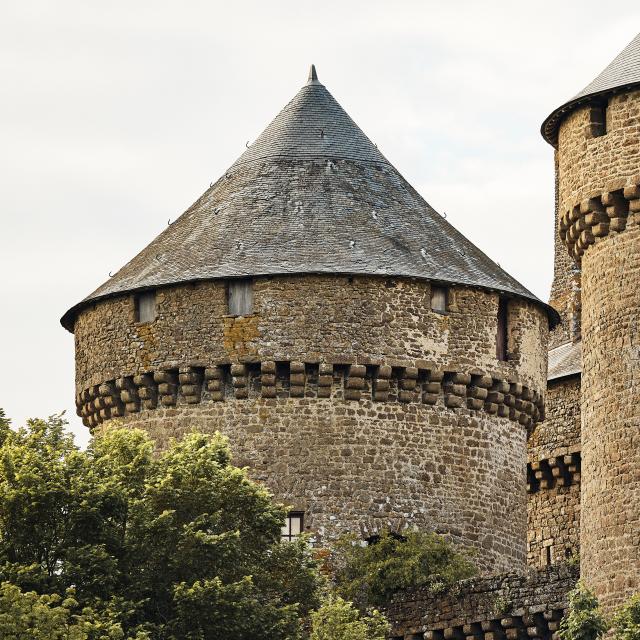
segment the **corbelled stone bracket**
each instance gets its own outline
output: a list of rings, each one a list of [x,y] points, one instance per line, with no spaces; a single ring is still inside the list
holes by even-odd
[[[605,191],[596,196],[588,198],[576,204],[564,213],[559,222],[559,233],[571,256],[579,263],[584,253],[589,246],[611,234],[623,232],[632,219],[637,220],[636,213],[640,212],[640,177],[635,177],[632,181],[622,188]]]
[[[527,466],[527,492],[533,493],[558,487],[566,487],[580,483],[581,463],[581,456],[580,452],[574,452],[569,454],[552,457],[545,459],[531,462]]]
[[[92,428],[110,419],[154,409],[158,406],[171,407],[181,404],[191,405],[209,401],[244,400],[251,397],[267,399],[294,398],[334,399],[349,401],[419,403],[442,406],[455,410],[481,411],[511,420],[529,428],[543,417],[542,395],[517,381],[500,379],[477,370],[471,372],[443,371],[416,366],[392,366],[385,364],[358,364],[288,362],[263,361],[259,363],[223,363],[206,367],[190,365],[178,368],[169,368],[120,378],[87,388],[76,396],[77,410],[85,425]]]

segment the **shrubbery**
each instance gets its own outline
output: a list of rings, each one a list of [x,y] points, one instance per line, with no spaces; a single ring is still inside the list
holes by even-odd
[[[468,557],[440,536],[428,532],[408,531],[401,537],[385,531],[373,544],[363,545],[354,537],[344,538],[336,548],[335,569],[335,579],[339,595],[358,604],[362,608],[384,605],[399,590],[425,586],[431,593],[438,594],[443,592],[461,580],[475,575],[476,569]]]
[[[612,624],[612,636],[614,640],[640,640],[640,594],[635,594],[618,610],[613,619]]]
[[[561,622],[559,634],[561,640],[596,640],[604,635],[607,631],[611,630],[611,637],[615,640],[640,640],[640,594],[634,595],[617,610],[610,623],[605,617],[601,610],[595,594],[580,581],[576,587],[569,595],[569,609],[567,614]]]
[[[385,640],[389,629],[389,625],[384,616],[376,610],[362,613],[350,603],[337,596],[330,596],[319,609],[311,614],[312,627],[311,640]]]
[[[569,595],[569,609],[567,614],[561,622],[559,633],[560,640],[597,640],[607,629],[607,623],[601,611],[596,596],[580,582]]]

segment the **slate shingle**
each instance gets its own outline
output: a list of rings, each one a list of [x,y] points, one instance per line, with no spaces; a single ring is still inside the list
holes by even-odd
[[[457,231],[414,190],[365,135],[312,73],[308,82],[259,137],[215,184],[205,192],[187,211],[104,284],[63,316],[62,325],[72,331],[75,316],[83,307],[97,300],[133,291],[193,281],[261,275],[319,273],[400,276],[481,287],[532,300],[546,308],[553,323],[558,316]]]
[[[548,381],[575,375],[580,374],[582,370],[581,345],[581,341],[576,342],[570,342],[559,346],[549,351],[548,370]]]
[[[607,95],[617,89],[631,87],[635,85],[640,85],[640,32],[622,51],[596,78],[574,97],[556,109],[546,118],[541,127],[541,133],[545,140],[555,146],[557,142],[557,135],[560,122],[568,113],[578,106],[586,103],[595,97]]]

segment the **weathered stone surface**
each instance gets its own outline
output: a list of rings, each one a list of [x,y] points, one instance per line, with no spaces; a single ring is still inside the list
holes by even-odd
[[[558,207],[558,231],[570,254],[581,266],[582,367],[581,490],[580,558],[582,575],[589,586],[593,587],[608,609],[640,587],[640,448],[637,441],[640,422],[640,360],[637,341],[640,310],[640,231],[637,203],[640,184],[640,90],[634,89],[607,96],[606,134],[602,126],[596,136],[592,127],[593,105],[578,107],[564,117],[559,127],[557,159]],[[570,503],[573,486],[562,487],[563,499]],[[552,510],[556,513],[563,508],[559,494]],[[532,510],[542,516],[541,504]],[[554,461],[555,467],[561,475],[558,459]],[[554,402],[549,402],[548,410],[553,412]]]
[[[449,315],[436,314],[430,310],[430,286],[427,282],[370,277],[290,276],[254,279],[254,316],[228,317],[224,282],[210,282],[160,289],[157,294],[157,318],[152,324],[135,323],[133,298],[129,296],[107,300],[85,310],[76,321],[76,382],[79,390],[118,377],[163,369],[249,361],[354,362],[359,359],[375,364],[415,367],[416,360],[431,361],[433,368],[464,372],[477,368],[498,379],[507,380],[516,372],[521,383],[533,389],[543,389],[546,376],[546,344],[547,322],[542,309],[533,303],[513,299],[509,305],[509,362],[496,361],[497,295],[463,287],[450,288]]]
[[[440,596],[433,596],[421,589],[401,593],[396,596],[388,608],[387,613],[392,624],[391,640],[436,640],[474,638],[478,640],[497,640],[507,638],[519,639],[528,637],[533,639],[548,640],[553,636],[568,605],[567,594],[574,586],[578,578],[578,568],[567,564],[538,570],[532,570],[525,574],[506,574],[464,581],[454,592]]]
[[[544,310],[530,301],[509,301],[508,361],[496,360],[498,295],[465,287],[450,288],[447,316],[430,310],[430,286],[427,282],[372,277],[290,276],[255,278],[252,316],[228,317],[224,282],[210,282],[158,290],[155,322],[144,325],[135,322],[131,296],[106,300],[81,313],[76,323],[78,390],[90,390],[79,408],[91,428],[111,419],[111,409],[94,408],[91,388],[128,376],[150,378],[158,397],[158,408],[143,406],[135,412],[121,411],[124,424],[146,428],[161,445],[191,429],[219,430],[228,435],[238,464],[249,466],[253,477],[265,483],[279,499],[305,512],[305,523],[320,541],[354,529],[368,536],[386,526],[397,530],[410,525],[447,532],[453,540],[477,548],[479,565],[486,571],[524,567],[526,555],[525,433],[539,417],[545,383],[547,320]],[[485,406],[485,398],[493,388],[509,391],[510,405]]]

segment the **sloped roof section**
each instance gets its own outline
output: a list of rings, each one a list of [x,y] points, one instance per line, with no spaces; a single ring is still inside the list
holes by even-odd
[[[511,277],[438,214],[404,179],[357,126],[318,79],[313,67],[308,82],[233,166],[180,217],[108,281],[63,316],[62,324],[72,332],[76,313],[92,302],[124,293],[180,283],[226,278],[283,274],[336,274],[402,276],[480,287],[531,300],[546,309],[553,324],[558,314]]]
[[[553,111],[544,121],[541,128],[541,132],[546,141],[553,145],[557,144],[557,133],[560,122],[567,114],[577,107],[599,96],[604,96],[617,90],[629,88],[640,85],[640,32],[605,69],[588,85],[574,97]]]
[[[548,381],[554,380],[580,374],[582,370],[581,341],[576,341],[563,344],[549,351],[548,358]]]
[[[348,160],[362,162],[390,164],[322,84],[318,81],[315,67],[312,66],[307,83],[285,107],[258,138],[235,163],[232,168],[237,168],[244,164],[261,160],[276,158],[302,160],[314,160],[325,158]]]

